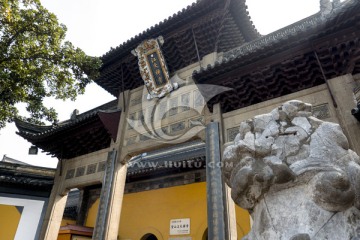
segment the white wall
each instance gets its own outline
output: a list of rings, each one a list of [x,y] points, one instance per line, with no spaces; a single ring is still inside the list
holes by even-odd
[[[37,232],[40,221],[42,218],[42,214],[44,206],[46,202],[46,199],[38,198],[31,199],[23,198],[19,195],[12,195],[0,195],[0,204],[4,205],[19,206],[23,207],[23,209],[18,227],[16,233],[14,240],[34,240],[37,236]]]

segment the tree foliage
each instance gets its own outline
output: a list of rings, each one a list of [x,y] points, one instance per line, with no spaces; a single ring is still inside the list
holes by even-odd
[[[98,70],[101,63],[99,58],[87,56],[81,49],[75,47],[69,42],[64,40],[67,27],[58,23],[57,17],[42,6],[39,0],[0,0],[0,98],[1,102],[0,109],[0,130],[8,122],[13,121],[16,117],[21,118],[16,108],[16,103],[26,103],[26,110],[31,114],[26,120],[40,125],[43,119],[52,122],[56,120],[57,116],[54,108],[47,108],[43,103],[43,98],[52,96],[64,100],[69,98],[74,100],[78,94],[82,94],[87,84],[98,76]]]

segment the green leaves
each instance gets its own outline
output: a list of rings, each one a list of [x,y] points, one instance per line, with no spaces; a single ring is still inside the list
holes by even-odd
[[[26,120],[36,123],[46,120],[52,122],[56,120],[56,110],[47,108],[42,104],[45,97],[53,96],[59,99],[75,99],[78,94],[84,93],[85,87],[94,79],[98,77],[101,63],[99,58],[87,56],[81,49],[75,47],[69,42],[65,42],[66,27],[58,22],[56,16],[44,8],[38,0],[0,0],[0,98],[1,102],[0,109],[0,128],[4,127],[6,122],[11,122],[15,118],[19,116],[14,104],[23,102],[27,104],[27,109],[31,117]]]

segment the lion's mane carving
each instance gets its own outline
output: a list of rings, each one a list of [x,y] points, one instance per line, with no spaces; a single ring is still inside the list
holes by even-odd
[[[256,233],[256,238],[274,237],[284,239],[296,238],[297,234],[304,234],[309,237],[303,239],[312,239],[316,235],[315,230],[289,230],[285,235],[275,229],[276,216],[271,211],[271,206],[266,206],[266,197],[269,196],[269,203],[273,198],[275,207],[277,201],[284,201],[283,207],[294,207],[295,201],[299,205],[309,205],[324,214],[344,211],[352,207],[357,211],[360,207],[360,161],[358,155],[349,148],[349,144],[346,137],[338,124],[322,121],[312,116],[311,105],[294,100],[285,103],[267,114],[260,115],[241,123],[238,134],[235,139],[233,144],[225,149],[223,159],[226,162],[222,170],[226,182],[232,189],[231,195],[235,203],[253,213],[255,225],[257,220],[262,221],[260,215],[255,212],[261,208],[256,205],[263,205],[267,208],[266,213],[273,223],[267,225],[272,225],[273,231],[264,229],[262,233]],[[293,215],[293,220],[301,226],[302,216]],[[289,194],[288,199],[292,202],[287,205],[286,196],[284,200],[282,194]],[[306,219],[312,219],[305,209]],[[282,218],[287,217],[284,212]],[[300,195],[293,199],[296,194]],[[310,222],[305,224],[314,224]]]

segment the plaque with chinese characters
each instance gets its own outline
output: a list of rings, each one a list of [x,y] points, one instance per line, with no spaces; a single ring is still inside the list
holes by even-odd
[[[138,62],[140,74],[149,93],[148,98],[150,99],[155,97],[160,98],[171,92],[172,90],[177,88],[177,84],[174,84],[170,81],[169,74],[165,61],[165,60],[160,47],[164,42],[162,37],[158,37],[157,39],[152,39],[146,40],[139,44],[137,48],[132,51],[133,55],[138,56]]]
[[[171,219],[170,222],[170,235],[177,235],[190,234],[190,218],[185,218],[183,219]]]

